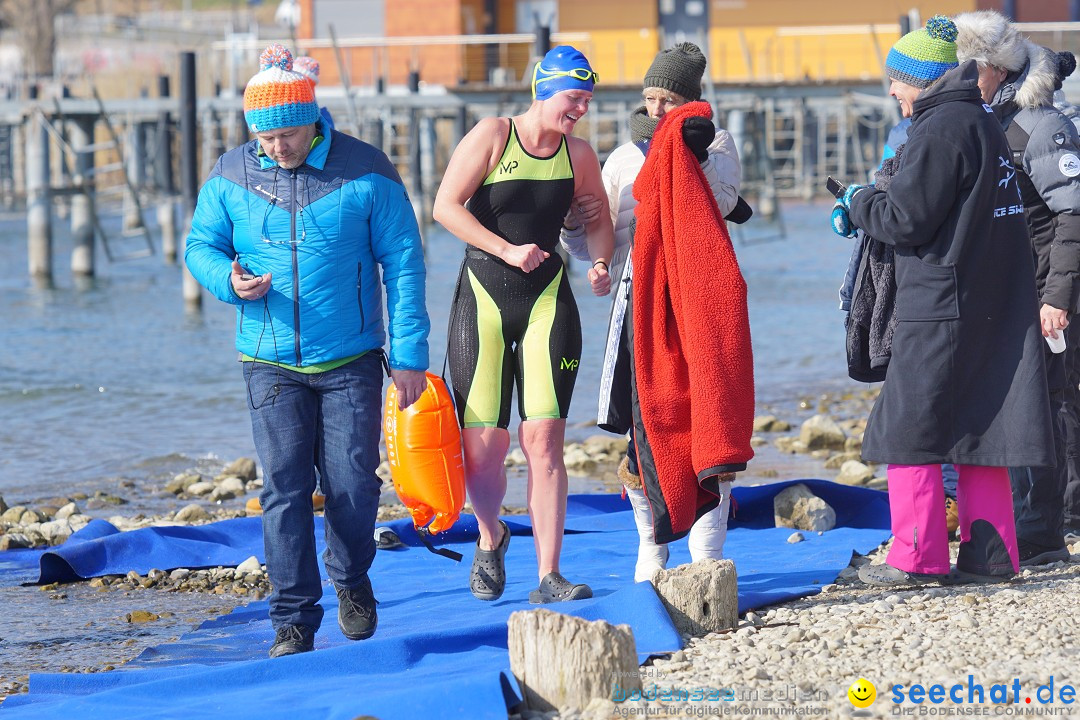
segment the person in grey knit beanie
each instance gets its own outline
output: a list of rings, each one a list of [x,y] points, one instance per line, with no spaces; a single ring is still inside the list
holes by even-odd
[[[706,59],[699,47],[691,42],[683,42],[672,48],[666,49],[658,53],[645,75],[643,84],[645,88],[659,88],[671,91],[690,101],[700,100],[701,94],[701,82],[706,66]]]

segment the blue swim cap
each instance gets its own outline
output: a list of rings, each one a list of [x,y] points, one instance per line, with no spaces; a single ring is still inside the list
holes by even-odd
[[[564,90],[585,90],[591,92],[598,77],[584,55],[573,46],[561,45],[553,48],[534,67],[532,83],[533,97],[538,100],[545,100]]]

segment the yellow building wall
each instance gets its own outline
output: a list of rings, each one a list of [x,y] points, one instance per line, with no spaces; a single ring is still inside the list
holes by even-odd
[[[710,22],[713,27],[783,26],[816,26],[897,23],[899,17],[910,9],[918,10],[924,21],[935,14],[951,15],[977,9],[977,0],[905,0],[901,2],[874,0],[859,2],[835,2],[831,0],[710,0]],[[628,0],[636,3],[655,4],[653,0]]]
[[[864,80],[882,77],[884,58],[899,36],[900,9],[886,2],[840,3],[811,0],[712,0],[708,49],[710,77],[717,82],[768,82]],[[589,33],[590,41],[580,43],[603,81],[618,84],[638,84],[660,47],[657,0],[560,0],[559,31]],[[933,2],[905,1],[902,10],[919,9],[923,22],[934,13],[953,14],[976,9],[977,0],[937,0]]]

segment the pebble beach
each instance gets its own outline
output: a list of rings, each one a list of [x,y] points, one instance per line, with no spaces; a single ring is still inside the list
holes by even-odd
[[[1024,571],[1014,581],[999,585],[924,587],[895,590],[868,589],[855,578],[859,565],[884,560],[885,546],[869,557],[853,557],[851,565],[816,595],[747,613],[731,631],[684,639],[687,647],[671,656],[653,659],[640,669],[645,696],[619,702],[596,699],[585,708],[565,708],[559,713],[522,712],[513,718],[702,717],[736,715],[827,717],[887,717],[909,707],[918,715],[920,704],[895,705],[893,688],[967,683],[969,674],[985,688],[1019,681],[1023,698],[985,707],[989,714],[1001,716],[1028,709],[1024,699],[1053,676],[1058,683],[1069,683],[1078,658],[1078,615],[1070,610],[1080,606],[1080,547],[1072,546],[1070,561]],[[102,672],[118,668],[152,645],[172,640],[205,620],[270,593],[263,567],[253,557],[235,568],[172,569],[101,577],[78,583],[4,589],[48,613],[64,606],[90,616],[82,642],[57,643],[43,637],[39,644],[50,652],[18,655],[25,661],[0,660],[0,696],[26,691],[27,672]],[[121,530],[164,524],[199,524],[248,515],[247,505],[262,485],[254,461],[244,457],[211,471],[194,469],[174,475],[153,486],[130,488],[131,498],[109,491],[0,504],[0,548],[55,546],[95,516],[108,519]],[[883,470],[858,460],[861,433],[874,390],[800,396],[783,405],[759,408],[754,440],[758,456],[738,483],[753,484],[802,477],[820,477],[856,485],[884,488]],[[566,445],[567,469],[594,491],[619,491],[615,468],[626,442],[614,436],[596,435]],[[878,699],[869,709],[854,709],[846,691],[861,676],[875,685]],[[379,521],[406,516],[388,483]],[[506,460],[511,481],[522,473],[523,458],[517,449]],[[126,506],[156,508],[158,512],[123,513]],[[1038,709],[1070,710],[1060,703]],[[523,512],[522,507],[505,507],[506,513]]]

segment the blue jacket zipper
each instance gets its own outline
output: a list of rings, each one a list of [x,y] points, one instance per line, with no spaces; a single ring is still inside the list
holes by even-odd
[[[299,291],[300,280],[298,266],[298,256],[296,232],[296,206],[297,174],[295,169],[291,170],[290,223],[291,252],[292,256],[292,266],[294,281],[293,297],[294,309],[294,345],[297,368],[302,365],[300,330],[300,314]]]

